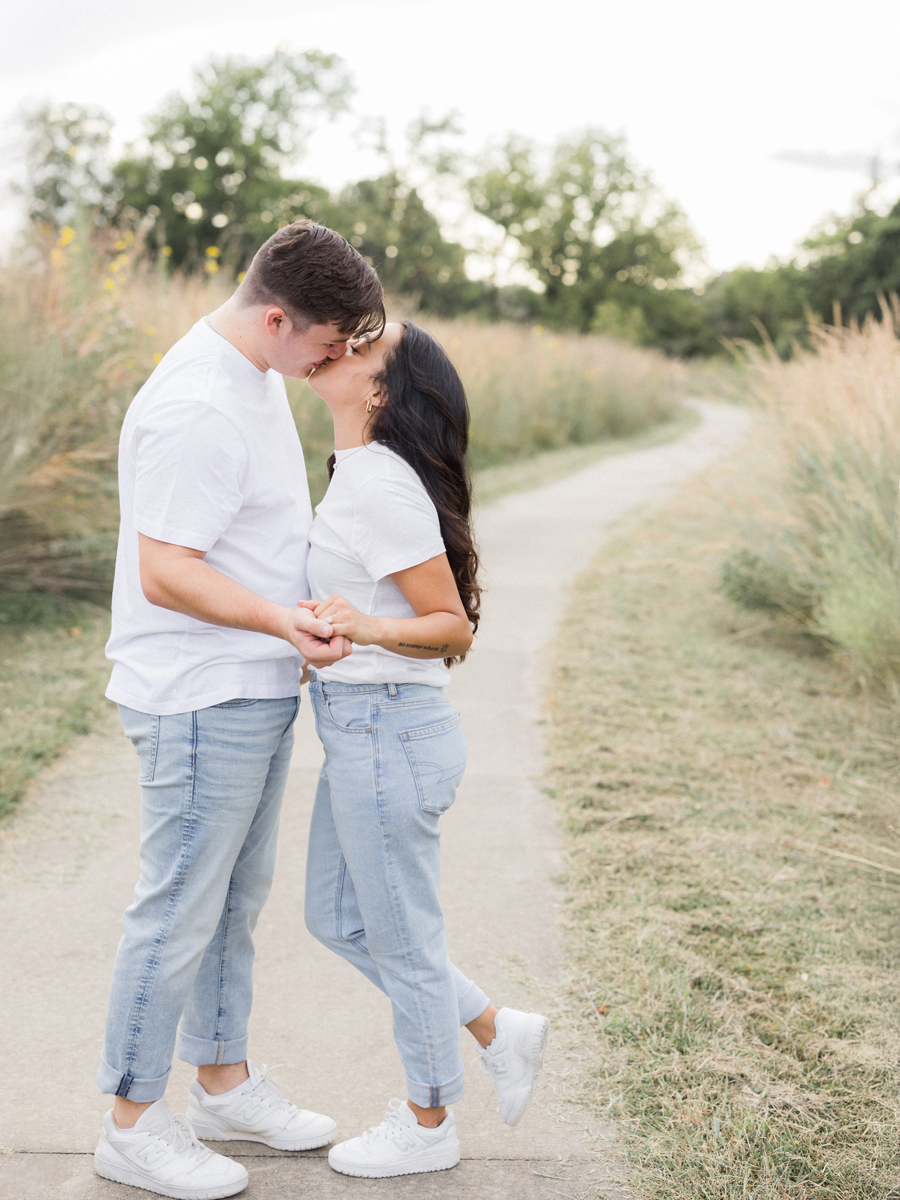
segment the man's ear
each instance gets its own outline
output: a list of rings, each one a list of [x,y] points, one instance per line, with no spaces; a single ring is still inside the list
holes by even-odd
[[[266,309],[264,315],[264,325],[267,333],[273,337],[277,337],[283,328],[289,332],[291,328],[291,323],[284,309],[274,304]]]

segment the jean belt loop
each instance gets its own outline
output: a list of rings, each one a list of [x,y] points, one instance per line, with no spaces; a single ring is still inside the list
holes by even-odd
[[[392,700],[397,698],[398,692],[397,686],[393,683],[389,683],[388,688],[389,696]]]

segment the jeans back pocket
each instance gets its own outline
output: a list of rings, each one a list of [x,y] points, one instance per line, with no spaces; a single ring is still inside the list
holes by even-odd
[[[454,713],[452,717],[436,725],[404,731],[400,734],[416,784],[420,806],[423,811],[439,815],[447,811],[455,799],[456,790],[464,772],[466,763],[466,743],[459,713]]]

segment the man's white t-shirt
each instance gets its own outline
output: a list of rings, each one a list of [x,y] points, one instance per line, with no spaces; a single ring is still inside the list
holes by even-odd
[[[120,528],[112,606],[112,633],[105,652],[114,665],[106,695],[114,701],[146,713],[164,715],[190,711],[236,698],[282,698],[299,695],[300,655],[288,642],[265,634],[221,627],[150,604],[141,589],[137,534],[202,551],[209,566],[273,602],[292,607],[308,597],[306,562],[312,515],[302,450],[280,374],[261,371],[202,320],[166,354],[131,404],[123,424],[119,446]]]
[[[334,474],[325,497],[317,507],[311,531],[307,568],[311,597],[322,601],[337,592],[364,614],[414,619],[415,613],[390,575],[445,553],[437,511],[418,475],[407,462],[386,446],[374,442],[366,446],[337,452]],[[413,659],[373,646],[354,646],[350,656],[315,672],[320,679],[352,683],[415,683],[444,687],[451,675],[440,659]]]

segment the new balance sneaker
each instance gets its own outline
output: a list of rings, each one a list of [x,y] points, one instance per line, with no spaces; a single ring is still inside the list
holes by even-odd
[[[209,1095],[196,1079],[191,1083],[187,1112],[191,1124],[199,1137],[215,1141],[240,1140],[258,1142],[279,1150],[294,1151],[315,1149],[332,1141],[337,1128],[336,1123],[329,1117],[298,1108],[286,1098],[268,1076],[269,1069],[264,1065],[261,1072],[248,1060],[249,1078],[239,1086],[221,1095]]]
[[[182,1114],[174,1114],[166,1099],[160,1099],[146,1109],[132,1129],[119,1129],[110,1112],[104,1115],[101,1134],[94,1158],[95,1169],[101,1177],[181,1200],[216,1200],[240,1193],[248,1184],[248,1173],[242,1165],[207,1148],[198,1141],[188,1121]]]
[[[541,1015],[504,1008],[499,1010],[495,1018],[496,1036],[489,1046],[480,1050],[482,1072],[492,1076],[499,1101],[499,1109],[502,1119],[510,1126],[516,1125],[527,1107],[538,1084],[550,1029],[550,1021]]]
[[[393,1099],[389,1103],[389,1112],[383,1121],[360,1136],[338,1144],[329,1151],[328,1164],[338,1172],[356,1177],[381,1178],[450,1169],[460,1161],[460,1148],[453,1114],[448,1112],[442,1123],[435,1130],[421,1126],[406,1102]]]

